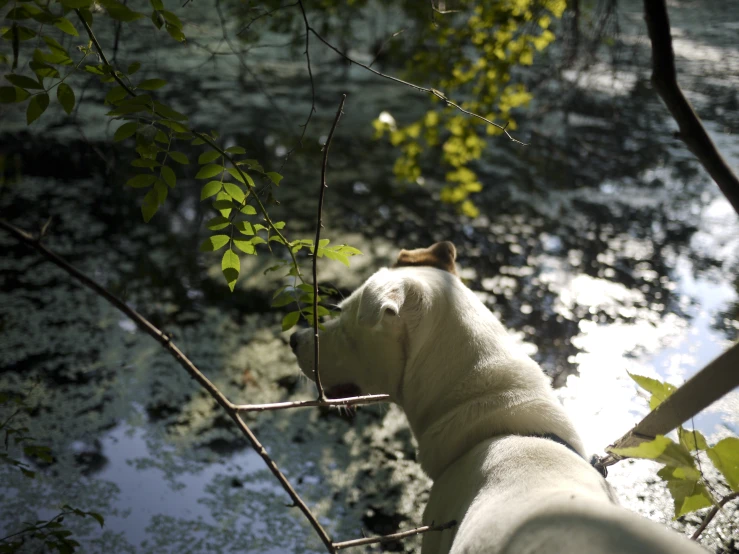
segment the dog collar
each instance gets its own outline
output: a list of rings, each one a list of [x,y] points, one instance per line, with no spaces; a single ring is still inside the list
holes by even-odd
[[[581,455],[572,445],[554,433],[547,433],[545,434],[540,434],[528,435],[534,437],[548,439],[560,444],[571,450],[580,457],[588,461],[588,460]],[[604,477],[607,477],[607,472],[606,468],[599,464],[598,456],[593,456],[589,461],[590,465]]]

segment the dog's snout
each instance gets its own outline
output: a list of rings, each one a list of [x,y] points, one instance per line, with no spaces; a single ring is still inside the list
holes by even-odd
[[[289,342],[291,347],[294,353],[297,350],[298,342],[297,332],[294,332],[290,337]]]

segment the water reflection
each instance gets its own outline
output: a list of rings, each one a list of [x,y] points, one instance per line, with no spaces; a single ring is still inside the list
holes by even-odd
[[[463,278],[513,331],[559,387],[558,394],[580,426],[589,449],[597,452],[627,429],[647,410],[625,370],[681,382],[738,337],[739,229],[733,212],[672,133],[673,126],[647,84],[645,47],[627,25],[622,40],[633,56],[614,71],[598,65],[564,83],[567,90],[542,91],[523,132],[534,146],[525,149],[500,141],[493,142],[479,169],[487,188],[478,203],[484,216],[468,222],[437,201],[444,173],[429,167],[422,187],[395,185],[390,173],[394,151],[374,141],[353,95],[332,149],[326,235],[358,246],[368,254],[347,273],[340,264],[324,266],[322,274],[345,294],[398,249],[452,239],[458,246]],[[250,450],[217,408],[162,351],[107,305],[1,234],[0,349],[3,389],[24,390],[38,379],[29,426],[40,442],[51,445],[56,460],[34,482],[1,467],[4,501],[0,509],[0,528],[16,529],[22,521],[52,515],[54,505],[65,502],[105,514],[107,524],[102,534],[90,520],[72,523],[90,552],[322,551],[321,545]],[[217,259],[197,254],[207,207],[196,202],[198,184],[182,176],[161,216],[141,226],[134,193],[120,188],[130,155],[109,145],[106,129],[92,116],[84,131],[91,145],[63,126],[44,134],[2,135],[0,146],[24,176],[0,196],[3,216],[33,230],[55,215],[48,244],[150,317],[234,400],[249,402],[305,397],[310,386],[296,380],[297,368],[279,330],[280,315],[269,310],[272,284],[261,273],[270,263],[266,256],[243,261],[242,283],[232,295],[225,290]],[[262,415],[251,420],[278,463],[339,539],[392,531],[419,521],[430,483],[419,471],[405,418],[395,407],[362,408],[352,422],[320,411]],[[736,168],[739,142],[723,129],[736,125],[736,71],[716,74],[701,61],[719,51],[727,67],[734,67],[739,57],[722,32],[704,33],[682,23],[689,10],[674,9],[677,29],[690,29],[689,43],[676,42],[678,52],[691,50],[685,81],[717,121],[710,129]],[[294,139],[278,122],[230,117],[240,101],[229,75],[207,66],[211,97],[202,119],[230,121],[224,131],[274,167]],[[295,218],[291,234],[310,228],[318,173],[319,135],[327,129],[334,105],[316,118],[313,138],[289,161],[277,211]],[[611,478],[629,507],[668,522],[671,504],[647,463],[618,465]],[[349,86],[362,91],[364,111],[403,113],[410,101],[403,92],[361,75]],[[696,425],[714,438],[739,427],[736,393],[696,419]],[[729,512],[710,538],[715,549],[727,548],[737,531]],[[309,105],[292,86],[278,91],[301,121]],[[179,64],[202,64],[205,54],[161,60],[160,69],[173,74]],[[284,65],[280,78],[301,83],[302,61]],[[175,99],[189,112],[203,91]],[[412,541],[399,548],[416,549],[419,541]],[[261,142],[265,129],[274,140]]]

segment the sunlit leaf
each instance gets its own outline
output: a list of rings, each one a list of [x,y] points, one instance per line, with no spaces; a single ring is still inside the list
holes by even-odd
[[[223,183],[219,181],[211,181],[204,185],[201,191],[201,201],[215,195],[222,190]]]
[[[631,378],[642,388],[651,393],[650,404],[650,409],[654,410],[659,405],[678,388],[668,383],[664,383],[658,380],[634,374],[628,373]]]
[[[251,236],[255,234],[254,230],[251,224],[247,221],[239,221],[235,226],[240,233],[244,235]]]
[[[222,271],[230,289],[233,292],[240,270],[240,261],[238,255],[229,249],[225,251],[222,261]]]
[[[244,202],[245,198],[245,194],[239,186],[233,183],[226,182],[223,186],[225,190],[234,200],[240,204]]]
[[[200,251],[206,252],[211,251],[216,251],[224,247],[229,242],[230,238],[226,235],[221,234],[217,234],[210,237],[205,240],[200,246]]]
[[[287,331],[296,325],[299,320],[300,316],[300,312],[296,311],[288,313],[283,319],[282,322],[282,328],[283,332]]]
[[[706,450],[708,447],[705,437],[697,430],[687,430],[679,426],[678,430],[678,434],[680,442],[684,447],[690,451],[702,450]]]
[[[242,240],[238,239],[233,239],[234,244],[238,249],[247,254],[255,254],[256,250],[253,244],[249,241]]]
[[[279,186],[280,182],[283,178],[283,176],[275,172],[269,172],[265,174],[276,186]]]
[[[665,464],[670,466],[679,467],[683,466],[690,467],[695,467],[695,463],[690,453],[684,446],[675,443],[667,437],[663,436],[658,436],[652,441],[644,442],[635,447],[623,448],[608,448],[609,451],[621,456],[635,458],[651,459]]]
[[[210,230],[220,230],[225,228],[230,225],[230,220],[222,216],[215,216],[206,223],[206,227]]]
[[[244,154],[246,151],[243,147],[239,146],[232,146],[228,148],[225,151],[231,154],[235,154],[239,155],[240,154]]]
[[[240,208],[240,212],[246,215],[255,215],[257,212],[255,207],[250,205],[246,205]]]
[[[695,480],[680,480],[676,479],[667,481],[668,488],[673,498],[674,502],[675,519],[681,516],[703,508],[708,507],[713,505],[713,499],[710,493],[704,485]]]
[[[722,474],[733,491],[739,491],[739,438],[735,437],[727,437],[718,442],[715,446],[707,450],[707,454],[715,466]]]
[[[202,167],[198,172],[195,177],[197,179],[204,179],[211,178],[218,175],[223,172],[224,169],[223,166],[215,164],[210,164]]]

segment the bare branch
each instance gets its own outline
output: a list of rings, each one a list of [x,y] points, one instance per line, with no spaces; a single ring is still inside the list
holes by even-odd
[[[294,408],[307,407],[335,407],[365,405],[377,403],[389,402],[389,395],[385,394],[379,394],[377,395],[371,395],[351,397],[336,399],[327,398],[323,400],[296,401],[272,403],[245,405],[235,405],[234,409],[240,412],[252,412],[271,411]]]
[[[316,111],[315,105],[316,101],[315,88],[310,59],[309,46],[310,27],[308,22],[307,15],[302,0],[298,0],[298,2],[303,18],[306,31],[305,46],[305,53],[307,60],[307,67],[309,75],[311,87],[311,108],[306,122],[302,125],[303,131],[299,140],[300,146],[302,146],[302,142],[306,132],[309,123],[313,115]]]
[[[501,130],[511,141],[526,146],[528,145],[512,137],[503,125],[498,124],[478,114],[464,109],[459,105],[444,95],[441,91],[431,88],[423,87],[381,72],[368,65],[362,63],[355,60],[337,48],[320,35],[314,28],[309,25],[304,10],[303,12],[306,27],[306,31],[312,33],[325,45],[347,61],[365,69],[373,73],[378,76],[400,84],[404,85],[420,92],[430,94],[443,101],[446,105],[454,108],[467,115],[478,119]],[[302,0],[301,1],[301,10],[302,8]]]
[[[261,14],[251,19],[251,21],[237,33],[237,36],[240,36],[246,32],[247,32],[251,25],[258,20],[265,17],[270,16],[275,13],[283,9],[296,6],[300,3],[298,1],[294,3],[280,6],[270,11]]]
[[[706,131],[700,119],[682,92],[677,81],[670,26],[665,0],[644,0],[644,8],[648,31],[652,45],[652,83],[680,128],[679,137],[696,157],[717,184],[734,209],[739,215],[739,179],[723,158]]]
[[[175,359],[223,408],[236,424],[282,486],[296,506],[301,510],[330,552],[334,552],[330,537],[275,463],[254,434],[242,419],[236,408],[218,389],[185,355],[172,341],[171,338],[116,296],[47,248],[33,236],[0,218],[0,227],[25,244],[33,248],[63,270],[102,297],[127,316],[141,329],[162,345]]]
[[[343,94],[334,120],[324,147],[317,213],[316,234],[314,242],[312,267],[313,275],[313,317],[314,339],[314,377],[318,393],[318,401],[325,401],[326,397],[320,380],[319,369],[319,339],[318,316],[318,295],[317,262],[321,228],[323,227],[322,220],[322,215],[325,191],[327,187],[326,177],[328,154],[332,138],[335,130],[343,112],[343,109],[347,94]]]
[[[691,537],[691,540],[697,541],[700,536],[710,522],[716,515],[721,508],[726,504],[731,501],[739,497],[739,492],[733,492],[725,497],[716,505],[711,509],[705,517],[701,524]]]
[[[457,521],[451,521],[439,526],[432,525],[419,527],[409,530],[382,536],[365,538],[333,543],[334,549],[338,551],[343,549],[380,543],[384,543],[401,539],[432,531],[442,531],[450,528],[456,525]]]

